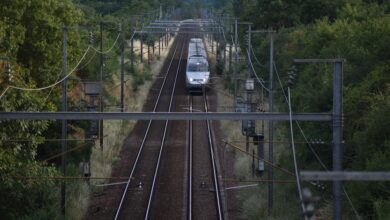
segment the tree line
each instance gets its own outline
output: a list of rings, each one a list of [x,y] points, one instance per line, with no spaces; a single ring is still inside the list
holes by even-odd
[[[61,86],[38,91],[26,91],[16,90],[8,87],[13,86],[28,88],[35,88],[44,87],[57,81],[66,74],[62,73],[63,63],[63,45],[64,27],[68,27],[68,53],[67,60],[68,66],[73,67],[89,45],[89,33],[94,36],[92,46],[98,47],[100,41],[98,37],[100,20],[105,20],[104,43],[105,48],[112,44],[115,36],[111,36],[118,28],[119,21],[130,17],[131,15],[159,8],[160,1],[154,0],[114,0],[110,1],[80,0],[37,0],[33,1],[25,0],[5,0],[0,2],[0,88],[1,92],[0,111],[10,112],[15,111],[60,111],[62,106],[61,95]],[[61,219],[60,196],[59,182],[56,178],[62,176],[59,168],[61,158],[45,161],[60,152],[60,141],[51,141],[47,139],[60,139],[61,123],[54,121],[37,121],[21,120],[11,121],[1,120],[0,125],[0,193],[3,197],[0,201],[0,212],[3,219]],[[96,79],[99,66],[98,58],[89,60],[92,64],[76,71],[69,82],[68,91],[75,89],[81,79]],[[77,167],[82,158],[88,158],[91,150],[87,148],[81,152],[70,154],[68,166]],[[86,129],[89,125],[82,122],[70,121],[68,126],[70,135],[77,133],[79,128]],[[70,94],[68,104],[72,110],[79,110],[80,102],[76,95]],[[115,68],[118,59],[108,59],[105,67],[107,72]],[[175,6],[180,2],[176,0],[161,1],[163,9]],[[75,147],[80,143],[69,142],[69,148]]]
[[[333,66],[324,64],[308,65],[298,65],[291,62],[295,58],[342,58],[346,60],[344,65],[343,100],[343,124],[344,128],[343,159],[344,170],[365,171],[388,171],[390,167],[390,138],[388,130],[390,123],[390,52],[390,3],[386,1],[348,1],[323,0],[307,1],[298,0],[292,1],[268,0],[261,1],[249,0],[235,0],[225,5],[225,12],[233,12],[240,20],[253,22],[253,29],[272,29],[277,31],[275,39],[275,63],[283,81],[287,81],[289,70],[294,69],[296,74],[295,83],[292,89],[292,106],[294,112],[330,112],[332,108],[332,80]],[[384,182],[364,183],[360,182],[345,182],[344,185],[359,215],[364,219],[389,219],[390,193],[389,183]],[[331,126],[327,124],[311,123],[301,123],[308,140],[323,140],[329,144],[312,146],[328,169],[332,168]],[[253,49],[261,64],[256,64],[255,68],[261,73],[268,72],[268,36],[253,37]],[[324,170],[306,144],[298,144],[297,154],[300,168],[304,170]],[[293,169],[290,149],[286,148],[277,162],[281,165]],[[318,194],[323,195],[323,199],[319,206],[321,212],[331,200],[330,193],[324,193],[317,190]],[[278,92],[278,109],[286,111],[288,110],[283,96]],[[284,187],[285,192],[290,195],[295,193],[295,187]],[[352,208],[345,208],[344,215],[353,216]],[[296,139],[303,139],[299,130],[295,128]],[[300,219],[301,214],[297,210],[295,218]],[[344,207],[350,207],[344,197]],[[244,39],[240,39],[241,45],[245,45]],[[324,184],[331,190],[331,185]],[[246,30],[241,30],[242,36]],[[282,89],[278,84],[277,90]]]

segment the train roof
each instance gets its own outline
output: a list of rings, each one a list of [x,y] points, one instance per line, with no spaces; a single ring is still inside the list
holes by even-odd
[[[203,43],[202,39],[200,38],[191,38],[190,41],[190,43]]]
[[[202,39],[198,38],[192,38],[190,41],[188,49],[188,57],[207,57],[207,55]]]
[[[187,64],[200,64],[207,65],[208,67],[208,62],[206,58],[202,57],[190,57],[187,62]]]

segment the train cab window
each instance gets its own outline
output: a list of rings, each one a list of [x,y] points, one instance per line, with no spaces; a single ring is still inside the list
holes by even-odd
[[[188,71],[191,72],[204,72],[208,71],[208,69],[207,65],[206,65],[202,63],[192,63],[188,65]]]

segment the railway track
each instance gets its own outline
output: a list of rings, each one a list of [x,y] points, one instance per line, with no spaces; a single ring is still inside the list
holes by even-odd
[[[148,219],[150,213],[156,185],[156,181],[160,167],[162,155],[165,143],[168,125],[168,121],[149,121],[144,136],[133,164],[127,181],[124,188],[114,219]],[[177,78],[179,73],[182,60],[183,50],[185,42],[184,37],[179,35],[176,44],[174,52],[159,92],[152,112],[167,112],[171,111],[176,86]]]
[[[108,185],[92,208],[91,215],[86,219],[220,219],[224,219],[216,165],[215,155],[217,151],[214,147],[210,121],[139,121],[133,131],[127,139],[121,153],[121,160],[114,172],[118,176],[129,176],[123,185]],[[164,70],[150,92],[147,103],[144,107],[145,111],[162,112],[174,112],[187,111],[191,100],[191,111],[208,111],[207,96],[193,96],[189,94],[185,87],[186,54],[190,37],[188,34],[179,34],[174,41],[169,57],[164,66]],[[212,94],[210,98],[215,98]]]
[[[224,219],[221,195],[220,185],[218,177],[217,163],[215,155],[217,151],[214,144],[210,121],[189,121],[188,136],[188,145],[189,149],[188,154],[188,172],[187,219]],[[191,95],[189,98],[189,112],[200,111],[208,112],[207,95],[205,90],[202,96],[195,96]],[[195,105],[200,109],[194,108]]]

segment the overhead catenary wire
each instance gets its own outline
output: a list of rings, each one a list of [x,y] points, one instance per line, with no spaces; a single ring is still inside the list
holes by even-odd
[[[247,56],[249,57],[253,57],[258,64],[259,65],[261,65],[253,50],[253,49],[252,45],[249,45],[249,50],[251,51],[252,55],[253,56]],[[253,62],[251,61],[252,68],[255,68],[253,66]],[[265,83],[265,82],[261,77],[262,82]],[[248,49],[247,50],[248,52]]]
[[[94,57],[95,57],[97,53],[95,50],[93,54],[88,61],[84,64],[82,65],[84,66],[77,68],[80,70],[84,68],[91,63]]]
[[[91,47],[93,50],[100,54],[107,54],[111,52],[115,47],[115,45],[116,45],[121,34],[119,33],[116,38],[113,44],[109,49],[105,51],[101,51],[93,47]]]
[[[37,140],[32,139],[0,139],[0,141],[7,142],[33,142]],[[67,141],[76,141],[74,142],[80,141],[78,142],[85,141],[93,141],[96,139],[90,138],[88,139],[66,139]],[[58,142],[64,140],[66,140],[64,139],[59,138],[57,139],[44,139],[41,141],[46,142]]]
[[[121,176],[114,177],[116,176],[110,177],[88,177],[70,176],[21,176],[17,175],[19,176],[12,176],[12,178],[30,181],[35,180],[35,181],[40,180],[50,179],[55,180],[83,180],[87,179],[98,180],[121,180],[128,179],[128,177],[119,177]]]
[[[72,176],[24,176],[19,175],[15,176],[11,176],[12,178],[20,180],[31,181],[55,180],[80,180],[85,181],[85,179],[96,180],[125,180],[129,178],[127,177],[120,176],[102,177],[92,177]],[[273,179],[273,180],[262,179],[258,180],[252,180],[232,179],[223,179],[224,181],[229,182],[251,183],[265,183],[269,182],[278,183],[295,183],[295,181],[293,180]],[[127,182],[122,182],[125,183]]]
[[[49,92],[47,96],[45,97],[44,102],[46,103],[49,98],[51,95],[55,87],[52,87]],[[62,70],[58,75],[56,79],[57,82],[60,78],[62,74]]]
[[[296,124],[300,131],[300,132],[307,144],[307,145],[321,166],[327,171],[329,171],[329,170],[325,164],[324,164],[319,156],[313,148],[311,144],[308,140],[305,134],[298,121],[295,121]],[[342,188],[345,195],[354,213],[356,218],[359,220],[361,219],[354,205],[353,204],[351,199],[344,186],[343,184],[342,187]],[[274,61],[274,66],[275,72],[277,76],[280,86],[282,90],[282,93],[284,96],[287,104],[288,102],[288,98],[286,94],[277,69],[275,62]]]
[[[64,155],[77,150],[90,145],[88,144],[90,143],[85,143],[79,146],[77,146],[68,150],[57,154],[49,157],[42,161],[42,163],[47,163],[47,162],[60,157],[63,155]]]
[[[0,101],[9,89],[14,89],[24,91],[39,91],[51,88],[56,86],[61,83],[65,80],[77,70],[82,62],[84,60],[90,49],[93,49],[95,52],[103,54],[109,53],[115,46],[117,43],[120,35],[119,33],[115,41],[109,50],[102,52],[98,50],[91,46],[88,46],[83,55],[79,60],[73,69],[65,76],[60,80],[54,83],[47,86],[36,88],[23,87],[13,86],[11,85],[6,88],[0,96]],[[134,33],[132,37],[133,39],[134,35]]]
[[[91,62],[95,56],[96,55],[96,51],[94,51],[94,53],[91,57],[82,67],[80,67],[76,68],[80,70],[84,68],[91,63]],[[52,87],[50,91],[44,100],[46,100],[43,102],[47,102],[47,101],[51,95],[55,87]],[[57,77],[56,81],[60,79],[62,72],[60,72]]]
[[[296,157],[296,153],[294,139],[293,127],[292,114],[291,100],[290,87],[288,87],[288,98],[289,116],[290,120],[289,121],[290,126],[291,144],[293,159],[295,171],[296,182],[301,206],[303,213],[306,213],[306,208],[304,203],[303,202],[303,197],[302,193],[301,182],[298,169],[299,170]],[[305,214],[305,219],[308,219],[306,215]]]
[[[275,140],[275,139],[271,142],[275,143],[284,144],[290,144],[291,142],[292,141],[282,140],[284,139],[279,140]],[[234,141],[229,141],[232,143],[246,143],[246,141],[232,140]],[[295,143],[305,144],[308,143],[308,142],[304,140],[299,140],[301,141],[295,141]],[[269,143],[271,141],[267,140],[265,140],[261,142],[265,143]],[[319,144],[329,144],[326,142],[319,142]],[[255,143],[255,144],[258,142],[254,141],[249,141],[249,143]]]
[[[250,45],[250,49],[254,58],[255,58],[255,60],[260,66],[261,64],[255,54],[253,49],[252,45]]]
[[[267,179],[232,179],[224,178],[226,179],[222,179],[226,182],[231,182],[248,183],[266,183],[270,182],[277,183],[295,183],[296,181],[292,179],[290,180],[286,179],[271,179],[273,180]]]
[[[248,59],[250,65],[254,75],[255,75],[256,78],[259,83],[262,87],[262,88],[268,92],[269,92],[269,90],[264,84],[264,80],[258,76],[253,66],[253,64],[251,60],[252,59]],[[248,49],[247,50],[248,58],[250,57],[249,54],[250,56]]]
[[[13,86],[11,85],[6,88],[3,92],[0,97],[0,101],[2,98],[9,89],[14,89],[24,91],[39,91],[51,88],[56,86],[61,83],[69,77],[78,67],[85,58],[88,52],[91,48],[89,45],[82,57],[75,66],[68,74],[58,81],[50,85],[42,87],[37,88],[21,87]]]
[[[259,157],[253,154],[247,152],[234,144],[231,143],[224,140],[222,140],[224,143],[243,153],[248,155],[249,156],[256,158],[254,159],[259,159]],[[278,166],[268,161],[263,158],[261,158],[265,163],[269,165],[286,173],[292,176],[294,176],[296,175],[292,172],[284,168]]]

